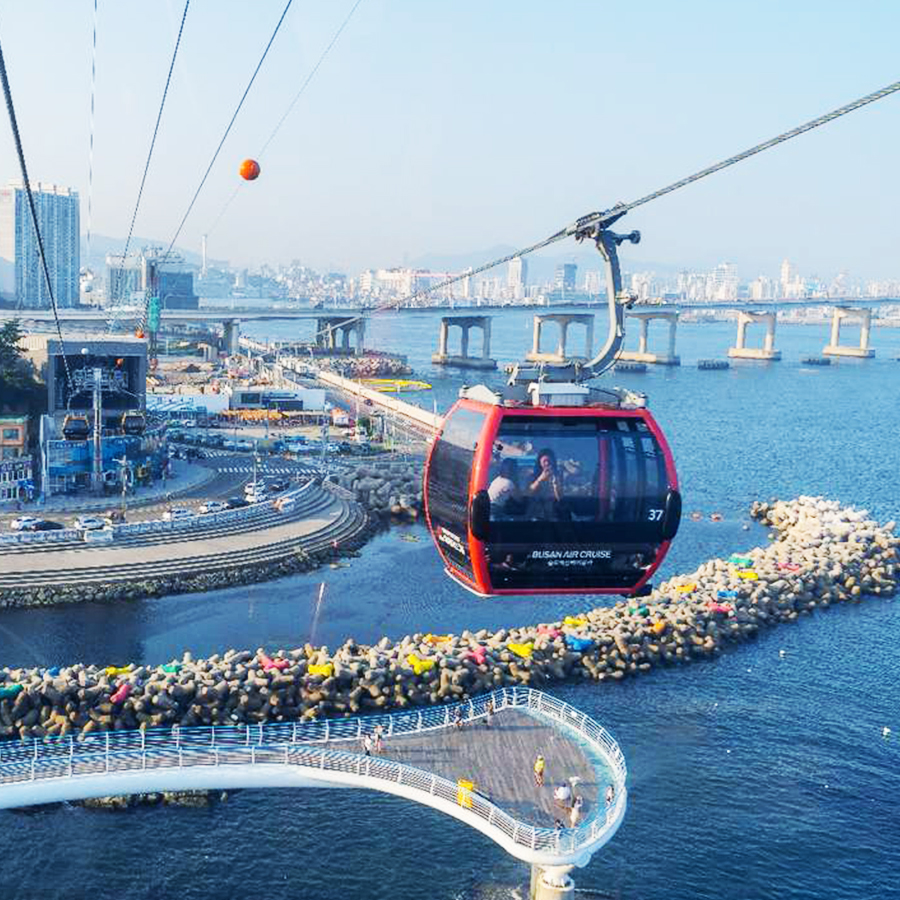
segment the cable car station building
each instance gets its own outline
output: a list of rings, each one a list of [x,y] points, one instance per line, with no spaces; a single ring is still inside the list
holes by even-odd
[[[62,342],[53,334],[32,334],[22,338],[21,345],[48,386],[48,413],[42,419],[40,437],[44,495],[74,491],[90,486],[95,469],[94,420],[94,397],[96,372],[100,378],[101,435],[100,445],[102,481],[109,488],[120,487],[122,477],[145,483],[161,475],[166,459],[164,436],[159,429],[145,428],[147,345],[145,340],[124,334],[108,335],[87,333],[67,335]],[[66,440],[67,422],[79,425],[82,433]],[[141,427],[126,427],[129,420]]]

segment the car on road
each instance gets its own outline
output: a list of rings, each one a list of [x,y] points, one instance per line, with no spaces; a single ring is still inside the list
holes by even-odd
[[[81,530],[94,530],[103,528],[106,524],[105,520],[99,516],[87,515],[81,515],[76,518],[74,524],[74,528]]]
[[[27,531],[34,530],[33,525],[40,521],[37,517],[25,515],[14,518],[10,523],[10,528],[15,531]]]
[[[227,509],[233,509],[242,508],[250,505],[249,500],[239,497],[234,497],[226,499],[225,504]]]
[[[261,502],[268,499],[268,492],[265,483],[261,482],[250,482],[245,485],[244,490],[245,498],[251,503]]]
[[[175,521],[182,520],[193,517],[195,515],[193,511],[187,508],[181,507],[173,507],[164,511],[162,517],[164,521]]]
[[[107,511],[103,517],[106,524],[112,525],[124,523],[126,520],[126,515],[124,510],[120,508],[115,508]]]
[[[288,490],[290,486],[290,481],[281,477],[265,481],[266,488],[272,493],[279,493]]]
[[[62,530],[66,528],[65,524],[54,520],[38,520],[38,521],[32,530],[37,531],[43,531]]]
[[[13,521],[12,526],[18,521],[22,522],[19,527],[14,530],[32,532],[56,530],[60,530],[66,527],[63,523],[26,516]]]
[[[209,514],[221,512],[226,510],[229,508],[225,501],[209,500],[200,505],[198,511],[202,514]]]

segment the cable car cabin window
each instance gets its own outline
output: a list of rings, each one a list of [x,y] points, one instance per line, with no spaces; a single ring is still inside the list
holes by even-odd
[[[464,408],[459,408],[445,420],[444,428],[432,451],[428,469],[428,505],[431,529],[448,561],[468,575],[473,575],[468,545],[468,493],[474,454],[485,419],[485,414]]]
[[[663,512],[668,484],[663,451],[645,423],[638,418],[609,416],[598,418],[583,416],[538,417],[512,416],[503,419],[493,448],[487,488],[490,501],[490,537],[485,546],[494,588],[592,587],[626,588],[637,583],[655,559],[662,537]]]

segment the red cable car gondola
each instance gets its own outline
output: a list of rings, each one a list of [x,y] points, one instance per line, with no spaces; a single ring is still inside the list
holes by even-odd
[[[607,342],[594,360],[513,369],[508,387],[496,390],[483,386],[463,389],[432,444],[425,471],[424,497],[427,523],[450,576],[478,595],[574,593],[635,595],[649,591],[649,579],[661,563],[680,524],[681,503],[674,460],[663,433],[646,406],[646,396],[622,389],[600,390],[578,383],[601,373],[615,361],[624,338],[625,309],[631,300],[622,296],[616,248],[622,240],[639,241],[637,231],[622,237],[605,229],[618,214],[589,232],[606,261],[610,326]]]
[[[674,461],[664,436],[648,410],[588,399],[583,407],[537,406],[501,401],[463,398],[449,411],[429,456],[425,476],[425,502],[429,527],[450,576],[478,595],[552,593],[639,594],[665,556],[679,525],[681,504]]]

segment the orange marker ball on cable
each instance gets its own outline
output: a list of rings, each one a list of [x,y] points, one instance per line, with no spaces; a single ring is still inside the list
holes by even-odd
[[[246,159],[240,164],[239,173],[242,178],[249,181],[255,180],[260,175],[260,167],[257,161],[250,159]]]

